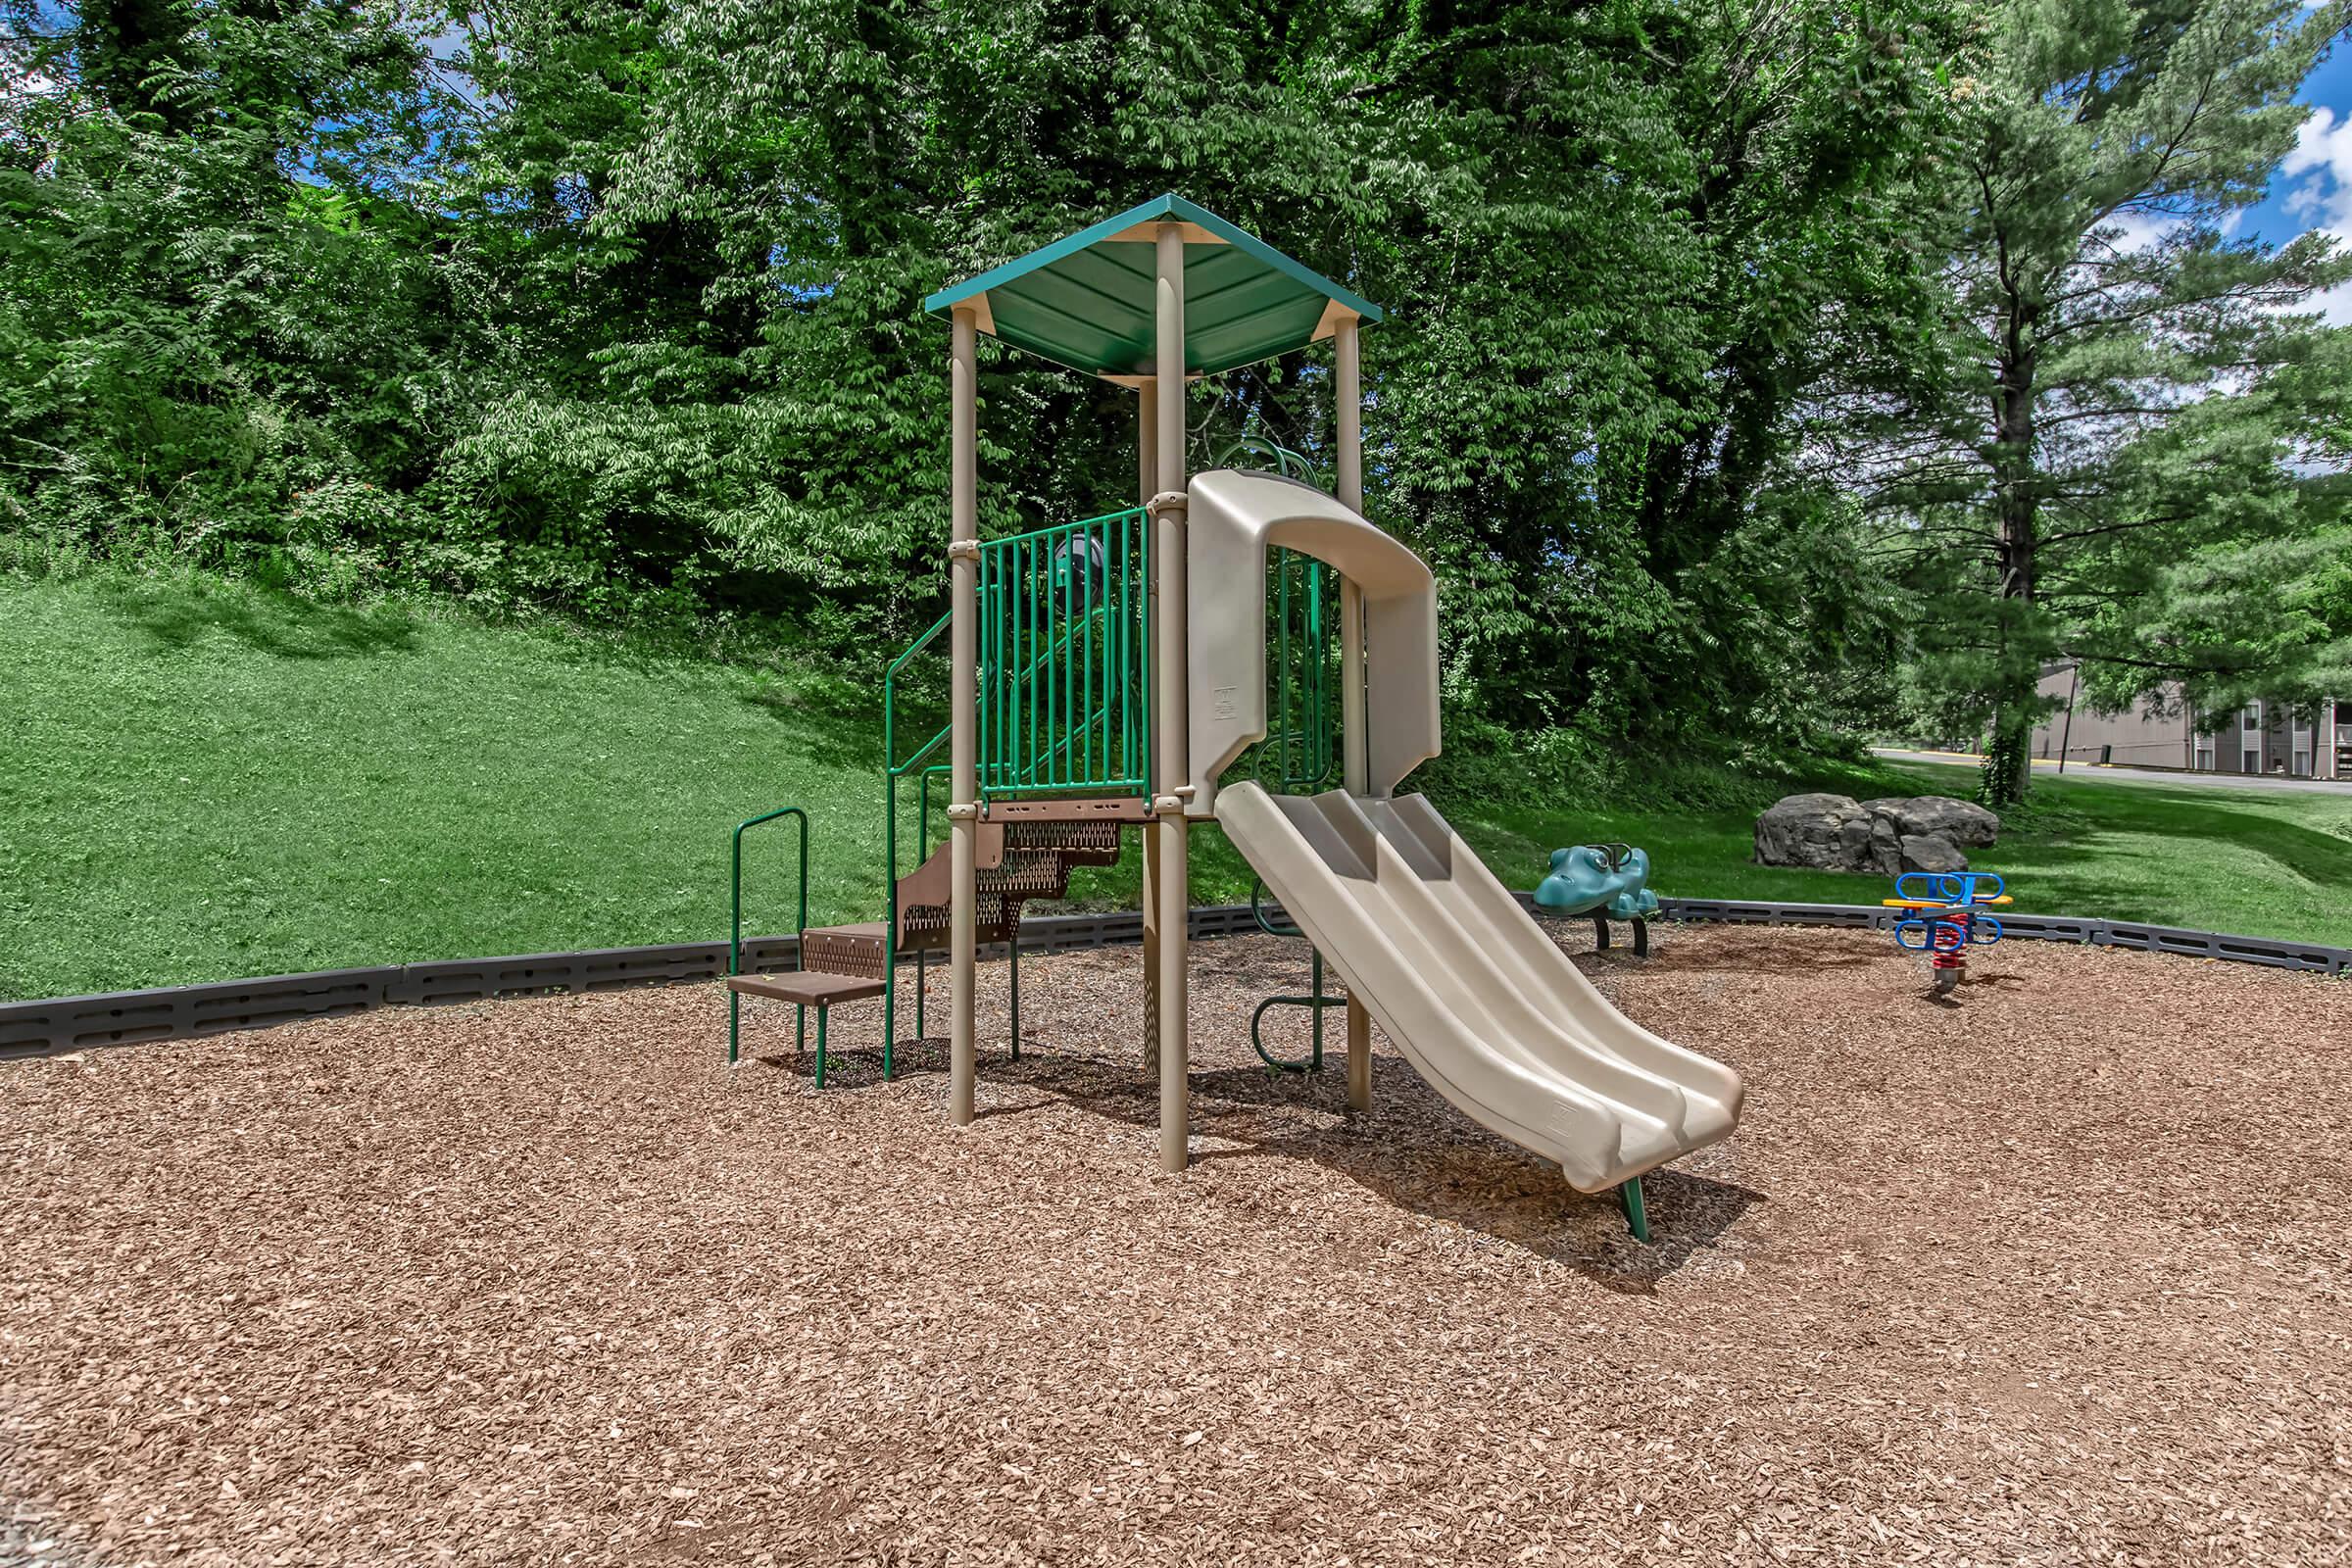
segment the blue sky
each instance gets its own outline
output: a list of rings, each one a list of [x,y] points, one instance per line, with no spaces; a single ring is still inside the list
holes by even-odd
[[[2298,98],[2314,111],[2302,128],[2298,145],[2273,179],[2267,199],[2246,211],[2237,232],[2279,244],[2315,227],[2332,233],[2352,246],[2352,45],[2341,45],[2306,81]],[[2339,323],[2352,323],[2352,285],[2346,285],[2327,301],[2329,318]]]

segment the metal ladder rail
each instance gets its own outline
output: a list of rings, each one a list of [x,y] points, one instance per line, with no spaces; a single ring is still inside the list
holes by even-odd
[[[735,828],[732,840],[731,882],[731,921],[729,977],[740,976],[742,953],[742,871],[743,836],[748,829],[787,816],[798,819],[798,896],[795,934],[795,971],[805,967],[800,949],[808,924],[808,821],[805,808],[787,806],[744,821]],[[728,1062],[731,1067],[739,1061],[740,993],[729,990]],[[796,1006],[796,1055],[806,1049],[806,1005]],[[820,1058],[823,1020],[820,1012]]]

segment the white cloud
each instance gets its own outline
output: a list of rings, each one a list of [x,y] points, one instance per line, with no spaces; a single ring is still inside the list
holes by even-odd
[[[2330,229],[2352,228],[2352,117],[2341,117],[2326,106],[2317,108],[2299,128],[2297,142],[2279,167],[2282,176],[2300,181],[2288,197],[2287,208],[2291,213],[2316,215]]]
[[[2291,216],[2310,220],[2315,227],[2352,247],[2352,117],[2319,106],[2299,127],[2296,145],[2280,164],[2280,176],[2296,182],[2285,198],[2284,209]],[[2352,324],[2352,282],[2316,296],[2312,303],[2332,325]]]
[[[2352,281],[2320,292],[2312,296],[2302,310],[2306,314],[2316,310],[2329,326],[2352,325]]]
[[[2110,244],[2119,253],[2134,253],[2151,249],[2180,227],[2182,220],[2173,215],[2127,210],[2114,216],[2106,226],[2111,232]]]

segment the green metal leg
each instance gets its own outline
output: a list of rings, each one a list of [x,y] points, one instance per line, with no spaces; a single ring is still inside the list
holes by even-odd
[[[1645,1244],[1650,1240],[1641,1177],[1635,1177],[1621,1184],[1619,1191],[1628,1230],[1638,1242]]]
[[[892,1082],[894,1067],[895,1026],[896,1002],[895,955],[886,957],[882,1067],[884,1082]]]
[[[818,1014],[816,1054],[814,1086],[819,1089],[823,1087],[826,1073],[827,1022],[830,1007],[819,1007]]]
[[[740,1016],[740,993],[730,991],[729,996],[730,1010],[728,1055],[728,1062],[731,1067],[738,1063]]]
[[[806,1052],[807,1038],[807,1008],[805,1004],[796,1004],[796,1056]]]
[[[925,1007],[927,988],[927,950],[917,949],[917,992],[915,1002],[915,1029],[918,1039],[928,1039],[925,1023]]]
[[[1312,1043],[1310,1071],[1321,1072],[1323,1065],[1323,1006],[1309,1008],[1312,1021]],[[1314,949],[1312,956],[1312,980],[1310,992],[1319,999],[1324,995],[1323,964],[1319,949]]]

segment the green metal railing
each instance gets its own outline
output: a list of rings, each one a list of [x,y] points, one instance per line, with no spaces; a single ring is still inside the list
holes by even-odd
[[[1324,961],[1319,949],[1313,949],[1310,995],[1274,995],[1261,1001],[1250,1016],[1250,1042],[1253,1050],[1269,1068],[1286,1072],[1321,1072],[1324,1055],[1323,1011],[1346,1004],[1346,998],[1327,995],[1324,990]],[[1309,1008],[1311,1020],[1311,1054],[1304,1059],[1280,1057],[1268,1049],[1261,1035],[1264,1014],[1277,1006]],[[1296,937],[1304,935],[1296,925],[1278,926],[1267,914],[1262,902],[1267,888],[1262,878],[1254,882],[1250,904],[1252,914],[1261,931],[1273,936]]]
[[[1305,793],[1327,785],[1339,771],[1339,573],[1314,558],[1277,547],[1269,564],[1268,732],[1254,750],[1251,770],[1259,782],[1275,793]]]
[[[907,664],[952,625],[952,613],[942,615],[892,662],[886,670],[883,693],[885,756],[885,823],[887,908],[883,934],[885,981],[882,1077],[891,1080],[895,1066],[900,860],[899,799],[902,782],[911,775],[920,781],[917,861],[930,851],[929,789],[931,775],[947,773],[949,764],[928,761],[950,738],[953,726],[945,725],[903,760],[897,751],[897,696],[900,677]],[[918,954],[917,1031],[921,1033],[926,972]]]
[[[796,942],[795,968],[803,967],[797,945],[806,933],[808,912],[808,820],[805,809],[788,806],[742,822],[734,831],[732,843],[731,888],[731,924],[729,976],[741,975],[743,836],[748,829],[787,816],[798,819],[798,895],[795,930]],[[731,1066],[738,1061],[741,994],[730,990],[728,1061]],[[797,1006],[796,1055],[806,1048],[806,1006]],[[821,1088],[822,1060],[820,1047],[818,1083]]]
[[[1249,434],[1239,438],[1226,448],[1211,466],[1218,467],[1234,467],[1236,456],[1248,453],[1272,459],[1277,473],[1323,488],[1323,480],[1307,458],[1262,435]]]
[[[983,799],[1079,792],[1141,795],[1149,789],[1152,763],[1149,553],[1146,511],[1138,508],[982,543],[979,569],[978,780]]]

